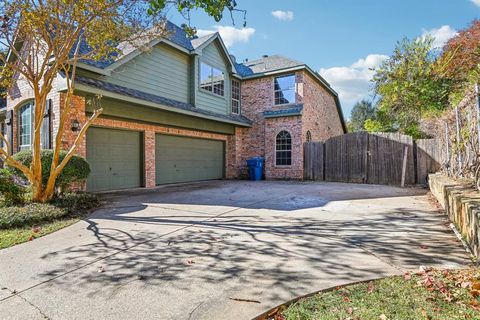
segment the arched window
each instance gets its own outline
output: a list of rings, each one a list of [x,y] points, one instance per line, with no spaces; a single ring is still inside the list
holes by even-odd
[[[32,140],[32,126],[33,114],[32,116],[33,110],[33,101],[30,101],[20,107],[18,111],[18,126],[19,128],[18,133],[19,149],[22,150],[31,148]]]
[[[311,132],[308,130],[306,134],[306,142],[310,142],[312,141]]]
[[[277,134],[276,139],[276,166],[287,166],[291,165],[292,159],[292,145],[291,136],[288,131],[282,131]]]

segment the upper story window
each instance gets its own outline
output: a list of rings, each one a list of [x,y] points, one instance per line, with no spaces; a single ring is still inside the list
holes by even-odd
[[[19,126],[19,149],[22,150],[26,149],[30,149],[32,142],[32,123],[33,115],[32,117],[33,107],[33,102],[29,102],[20,107],[18,112]]]
[[[224,96],[224,89],[225,75],[221,70],[203,62],[201,62],[200,71],[200,88],[204,90],[208,91],[220,96]]]
[[[296,99],[296,91],[295,87],[296,84],[295,75],[289,75],[285,76],[275,77],[274,82],[274,104],[277,105],[291,104],[295,103]]]
[[[232,80],[231,83],[232,100],[231,103],[231,112],[235,114],[240,114],[240,99],[241,95],[240,82],[236,80]]]
[[[292,141],[291,136],[289,132],[284,130],[278,133],[276,137],[276,154],[275,152],[276,160],[276,166],[290,166],[292,162]]]

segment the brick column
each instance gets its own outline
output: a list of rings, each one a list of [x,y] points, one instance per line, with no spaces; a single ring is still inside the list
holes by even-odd
[[[155,131],[145,131],[144,153],[145,165],[144,163],[145,169],[145,187],[147,188],[156,187],[156,179],[155,174],[156,170],[155,165]]]

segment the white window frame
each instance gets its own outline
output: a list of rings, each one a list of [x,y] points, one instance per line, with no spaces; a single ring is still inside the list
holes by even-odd
[[[18,148],[20,151],[23,150],[27,150],[31,149],[32,145],[33,131],[34,103],[33,101],[28,101],[20,106],[17,111],[17,115],[18,119],[17,123],[18,125],[17,131],[18,135]],[[24,126],[24,122],[22,118],[22,111],[25,107],[29,107],[30,112],[29,117],[29,144],[23,144],[22,137],[26,137],[23,133]]]
[[[233,114],[237,114],[240,115],[241,113],[241,83],[240,81],[236,79],[232,79],[231,82],[231,111]],[[238,83],[238,99],[234,98],[234,92],[237,90],[235,89],[234,88],[234,82]],[[234,110],[234,102],[238,103],[236,113]]]
[[[296,103],[297,97],[297,88],[296,75],[294,74],[285,74],[287,75],[282,75],[274,77],[273,80],[273,102],[274,106],[278,106],[291,105]],[[292,102],[281,104],[277,104],[276,101],[276,93],[285,91],[286,90],[293,90],[294,96],[294,101]],[[283,90],[275,90],[275,83],[276,79],[282,78],[286,78],[287,77],[292,77],[294,78],[294,82],[293,87]]]
[[[291,133],[290,132],[290,131],[284,129],[279,131],[278,131],[275,136],[275,161],[275,167],[291,167],[293,162],[293,138]],[[288,133],[288,134],[290,138],[290,149],[288,150],[278,150],[277,147],[277,139],[280,134],[280,133],[284,132]],[[285,151],[289,151],[290,153],[290,164],[277,164],[277,152],[283,152]]]
[[[213,66],[208,63],[201,61],[200,60],[199,73],[199,89],[210,94],[212,94],[216,96],[225,98],[225,90],[226,74],[222,69]],[[210,86],[211,90],[202,87],[202,65],[204,65],[210,68],[210,76],[209,76],[211,80]],[[222,94],[216,93],[214,87],[215,87],[214,76],[214,70],[216,70],[222,74],[223,76]]]

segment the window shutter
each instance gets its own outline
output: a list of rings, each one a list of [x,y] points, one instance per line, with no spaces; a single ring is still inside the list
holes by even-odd
[[[7,138],[10,148],[10,150],[13,150],[13,110],[11,110],[7,112],[5,124],[6,124],[6,130]]]
[[[43,119],[42,127],[41,134],[42,132],[41,139],[41,143],[43,147],[43,149],[50,149],[52,148],[51,143],[51,137],[52,133],[51,126],[51,118],[52,100],[48,99],[46,103],[45,111]]]

